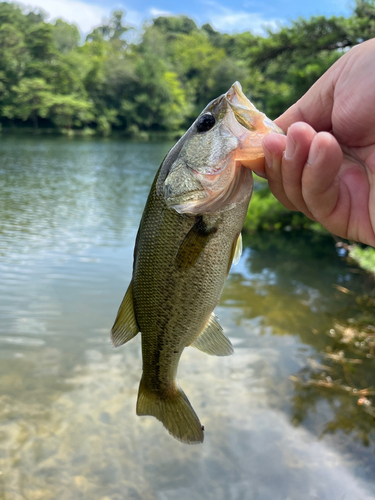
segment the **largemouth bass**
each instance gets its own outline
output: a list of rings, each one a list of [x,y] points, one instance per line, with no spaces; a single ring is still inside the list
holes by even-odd
[[[240,85],[237,81],[227,93],[208,104],[185,134],[168,153],[157,173],[150,192],[139,227],[134,253],[133,276],[116,318],[111,335],[113,345],[117,348],[141,332],[142,342],[143,374],[141,379],[136,410],[138,415],[151,415],[160,420],[172,436],[185,443],[202,443],[204,438],[203,428],[196,414],[176,380],[179,359],[185,347],[192,346],[212,355],[224,356],[232,354],[233,349],[213,311],[218,302],[232,262],[237,262],[241,253],[241,232],[253,188],[252,172],[241,164],[264,157],[260,141],[266,133],[281,130],[253,106],[243,93]]]

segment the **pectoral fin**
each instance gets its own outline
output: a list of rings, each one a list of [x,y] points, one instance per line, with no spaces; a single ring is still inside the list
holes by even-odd
[[[233,348],[229,339],[224,335],[223,330],[217,319],[216,315],[213,312],[209,320],[200,336],[190,345],[210,355],[223,356],[227,356],[233,354]]]
[[[237,265],[239,261],[242,254],[243,245],[242,244],[242,238],[241,231],[234,240],[232,246],[231,252],[228,265],[227,273],[229,273],[230,269],[232,265]]]
[[[119,347],[133,338],[140,331],[134,314],[133,293],[133,283],[132,280],[125,295],[118,311],[116,319],[111,331],[111,340],[114,347]]]
[[[242,254],[243,247],[242,240],[242,236],[240,232],[239,234],[236,242],[233,259],[232,265],[237,265],[239,261]]]
[[[208,242],[217,231],[217,227],[208,228],[206,225],[202,216],[200,216],[185,237],[176,256],[175,264],[178,269],[184,269],[192,267],[196,263]]]

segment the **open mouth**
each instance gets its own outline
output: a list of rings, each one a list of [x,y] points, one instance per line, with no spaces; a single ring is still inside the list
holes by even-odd
[[[237,120],[242,126],[251,131],[255,130],[255,125],[254,120],[259,114],[258,110],[255,107],[249,100],[243,92],[241,86],[239,82],[235,82],[225,95],[226,99],[232,110]]]
[[[225,95],[227,101],[233,111],[238,122],[248,130],[252,132],[257,130],[257,128],[267,128],[271,132],[284,133],[280,127],[279,127],[263,113],[258,110],[250,101],[243,92],[240,83],[236,81],[227,92]]]

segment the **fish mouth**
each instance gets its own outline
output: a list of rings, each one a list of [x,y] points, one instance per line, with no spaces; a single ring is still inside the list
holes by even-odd
[[[285,134],[280,127],[279,127],[264,114],[257,109],[250,101],[243,92],[239,82],[235,82],[224,96],[228,107],[230,111],[228,118],[228,122],[232,131],[238,139],[239,143],[236,152],[236,158],[242,165],[255,170],[261,167],[264,162],[264,154],[262,146],[262,140],[268,134],[273,132]]]
[[[250,101],[243,92],[241,85],[237,80],[226,93],[224,96],[226,100],[233,112],[237,121],[248,130],[255,133],[258,128],[262,129],[266,128],[269,132],[275,132],[284,134],[283,130],[279,127],[263,113],[258,110]]]

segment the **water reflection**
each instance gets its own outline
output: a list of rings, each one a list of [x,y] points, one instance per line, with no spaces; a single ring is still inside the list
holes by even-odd
[[[270,390],[276,407],[284,407],[294,425],[302,425],[320,438],[327,434],[338,434],[337,442],[342,450],[355,449],[358,460],[362,462],[361,471],[373,479],[374,470],[373,455],[375,448],[375,409],[372,398],[375,394],[374,376],[375,316],[374,280],[350,269],[345,262],[332,258],[333,247],[318,237],[287,235],[263,235],[262,242],[254,241],[240,273],[232,275],[222,297],[222,305],[238,306],[237,324],[256,324],[256,334],[292,335],[303,343],[303,349],[290,349],[287,358],[294,357],[295,366],[291,363],[283,368],[278,362],[278,373],[273,377],[278,390]],[[286,385],[287,378],[293,382],[293,388],[281,387]],[[249,336],[241,340],[241,345],[249,345]],[[282,404],[281,399],[287,397],[292,406]],[[357,441],[369,448],[364,451]],[[336,284],[344,282],[348,288]],[[309,255],[307,267],[305,256]],[[294,253],[297,247],[300,253]]]
[[[47,139],[6,140],[0,143],[0,182],[3,195],[0,199],[0,500],[36,499],[41,500],[205,499],[246,500],[354,499],[369,500],[374,498],[374,421],[367,404],[358,404],[359,397],[340,389],[321,386],[328,379],[359,390],[372,387],[374,370],[370,331],[348,319],[365,319],[367,308],[356,302],[356,295],[341,292],[335,285],[356,292],[365,286],[363,275],[352,273],[343,261],[338,260],[332,245],[290,234],[273,241],[264,234],[260,240],[249,237],[241,263],[233,269],[216,312],[235,347],[235,355],[227,359],[210,357],[193,349],[186,349],[181,361],[178,379],[205,426],[206,434],[203,446],[187,446],[173,440],[156,419],[136,417],[135,406],[141,369],[140,343],[138,337],[116,352],[109,344],[108,332],[131,274],[133,245],[138,223],[153,175],[169,144],[135,144],[109,140]],[[362,361],[345,366],[331,357],[343,349],[345,359]],[[355,342],[342,342],[348,327],[359,330]]]
[[[74,246],[83,251],[89,243],[111,244],[113,240],[120,237],[138,221],[144,205],[145,189],[151,182],[158,165],[168,149],[169,144],[128,144],[125,149],[122,142],[71,141],[68,148],[65,139],[52,138],[39,141],[32,139],[24,139],[20,148],[17,139],[7,138],[0,146],[2,160],[0,168],[1,189],[0,208],[1,215],[0,230],[3,243],[15,244],[20,249],[20,242],[24,242],[26,252],[31,247],[48,248],[59,248],[64,252],[72,253]],[[93,228],[97,228],[105,232],[105,238],[100,233],[95,237]],[[10,240],[16,228],[18,237],[16,243]]]

